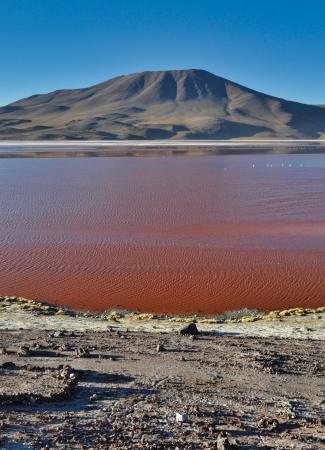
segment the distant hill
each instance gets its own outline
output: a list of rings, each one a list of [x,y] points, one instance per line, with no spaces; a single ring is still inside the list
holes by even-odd
[[[47,94],[35,95],[0,108],[0,139],[145,139],[220,139],[243,138],[316,138],[325,136],[325,106],[313,106],[285,100],[255,91],[203,70],[190,69],[165,71],[143,72],[115,78],[88,88],[56,91]]]

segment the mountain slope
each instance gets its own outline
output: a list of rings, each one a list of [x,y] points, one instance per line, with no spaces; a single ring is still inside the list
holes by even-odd
[[[325,134],[325,108],[288,101],[263,94],[202,70],[185,70],[146,72],[121,76],[88,88],[58,91],[30,97],[0,108],[0,139],[169,139],[221,139],[253,137],[260,138],[274,137],[283,138],[318,138]]]

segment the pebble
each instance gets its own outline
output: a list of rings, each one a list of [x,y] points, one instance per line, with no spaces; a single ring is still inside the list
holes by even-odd
[[[18,351],[17,354],[18,356],[23,357],[27,357],[31,355],[31,351],[30,351],[29,347],[25,346],[21,346]]]
[[[158,343],[157,348],[156,347],[157,352],[162,352],[166,350],[164,344],[162,343]]]
[[[187,423],[189,420],[189,418],[187,414],[183,413],[177,413],[176,411],[175,418],[177,423]]]
[[[52,336],[52,337],[56,338],[64,336],[64,332],[62,331],[57,331],[53,333]]]
[[[97,394],[95,393],[91,395],[90,394],[89,400],[92,401],[96,401],[98,398]]]
[[[239,448],[236,444],[232,444],[229,439],[226,433],[224,432],[220,432],[217,439],[217,450],[232,450],[239,449]]]
[[[257,426],[260,429],[265,429],[269,431],[275,431],[279,426],[279,422],[276,418],[264,417],[258,421]]]
[[[90,353],[88,349],[82,347],[78,347],[75,349],[75,353],[76,357],[81,358],[86,358],[90,356]]]

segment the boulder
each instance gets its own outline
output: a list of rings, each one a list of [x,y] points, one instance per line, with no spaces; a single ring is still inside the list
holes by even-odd
[[[179,330],[179,334],[181,335],[185,335],[196,336],[200,333],[199,332],[195,323],[193,322],[187,325]]]

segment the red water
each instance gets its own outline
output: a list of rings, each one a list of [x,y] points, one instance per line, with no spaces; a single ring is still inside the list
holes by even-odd
[[[99,310],[114,307],[160,312],[193,312],[212,313],[245,307],[268,309],[286,308],[292,306],[317,306],[325,304],[325,156],[277,155],[244,156],[132,158],[15,159],[0,160],[0,294],[19,295],[82,309]]]

